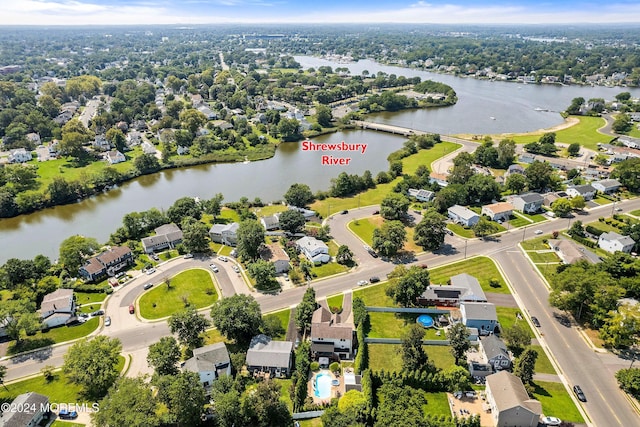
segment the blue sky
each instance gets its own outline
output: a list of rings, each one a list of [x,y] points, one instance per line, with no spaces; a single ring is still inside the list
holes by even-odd
[[[196,24],[219,23],[382,23],[386,22],[403,23],[488,23],[506,24],[519,23],[540,24],[549,23],[619,23],[640,22],[640,4],[638,0],[587,1],[567,0],[543,1],[465,0],[433,0],[429,1],[411,0],[311,0],[117,0],[0,0],[0,25],[7,25],[134,24]]]

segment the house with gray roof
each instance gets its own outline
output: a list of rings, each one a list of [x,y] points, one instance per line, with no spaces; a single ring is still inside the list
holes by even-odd
[[[608,252],[613,253],[617,251],[625,252],[626,253],[630,253],[636,243],[632,238],[628,236],[624,236],[614,232],[607,232],[601,234],[598,239],[598,246],[602,249]]]
[[[563,239],[549,239],[548,243],[550,247],[560,258],[564,264],[572,264],[582,260],[591,261],[584,253],[581,249],[573,240]]]
[[[542,413],[542,408],[541,403],[537,400],[530,398],[521,380],[516,376],[506,371],[502,371],[486,377],[486,390],[487,402],[496,427],[538,427]]]
[[[290,375],[292,364],[293,342],[289,341],[275,341],[263,334],[254,337],[251,341],[249,349],[246,355],[246,365],[249,372],[255,373],[268,373],[273,377],[287,377]]]
[[[603,179],[605,180],[595,181],[590,184],[597,190],[601,192],[606,194],[610,194],[614,193],[618,191],[622,184],[618,180],[614,179]]]
[[[409,196],[414,198],[419,201],[426,202],[431,201],[434,197],[434,192],[423,189],[417,189],[409,188],[408,191]]]
[[[143,238],[141,241],[145,253],[150,253],[167,248],[172,249],[183,240],[183,233],[177,225],[173,223],[169,224],[165,224],[155,229],[155,235]]]
[[[495,335],[491,334],[491,335],[480,337],[480,346],[487,364],[491,365],[494,371],[511,370],[512,366],[512,362],[506,344],[499,338]]]
[[[312,343],[311,347],[312,353],[317,357],[338,357],[342,359],[350,358],[353,352],[353,342],[354,328],[352,323],[346,323],[339,314],[329,312],[325,307],[320,307],[313,312],[310,337]]]
[[[468,227],[472,227],[479,221],[480,217],[477,213],[465,207],[458,205],[454,205],[448,208],[448,217],[453,221],[460,224]]]
[[[48,425],[47,421],[51,413],[47,409],[49,405],[49,398],[41,394],[34,392],[28,392],[19,395],[10,403],[10,408],[20,408],[20,410],[7,411],[0,413],[0,426],[5,427],[33,427],[41,425]]]
[[[94,281],[102,278],[106,276],[113,276],[119,271],[134,263],[132,251],[126,246],[112,246],[98,255],[87,259],[84,264],[79,270],[80,275],[84,277],[88,281]]]
[[[524,175],[524,171],[525,171],[524,167],[519,164],[511,164],[513,165],[509,165],[505,174],[507,176],[514,174],[517,174]]]
[[[260,222],[265,229],[267,231],[276,230],[280,228],[279,221],[279,214],[277,213],[272,215],[260,218]]]
[[[310,261],[314,263],[324,263],[329,262],[331,258],[329,254],[328,246],[322,241],[310,236],[306,236],[296,241],[296,245],[300,252]]]
[[[579,185],[571,186],[567,187],[566,193],[567,193],[569,197],[574,198],[572,197],[582,196],[586,201],[591,200],[595,197],[596,191],[594,187],[589,184]]]
[[[525,194],[510,197],[509,200],[516,210],[518,210],[524,213],[535,213],[541,211],[544,200],[543,196],[538,193],[527,193]]]
[[[74,295],[74,291],[71,289],[64,289],[60,288],[50,293],[45,295],[42,301],[39,312],[44,326],[50,328],[60,326],[65,324],[75,316],[75,311],[76,307]]]
[[[190,371],[198,374],[200,378],[200,383],[208,390],[213,382],[223,375],[231,375],[231,364],[229,354],[227,349],[225,343],[221,342],[194,349],[192,357],[186,361],[182,367],[182,371]]]
[[[465,273],[450,277],[450,285],[429,285],[425,291],[417,300],[418,304],[427,305],[456,306],[462,302],[487,302],[486,296],[480,284],[476,278]]]
[[[497,314],[495,305],[487,302],[462,302],[460,305],[460,311],[463,324],[469,328],[477,328],[481,336],[493,333],[497,324]]]
[[[239,227],[238,223],[234,222],[229,224],[214,224],[209,231],[209,235],[212,241],[218,243],[224,244],[230,246],[235,246],[237,243],[237,231]]]

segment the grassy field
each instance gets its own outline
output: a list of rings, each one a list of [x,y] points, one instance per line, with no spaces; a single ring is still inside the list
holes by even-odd
[[[424,412],[425,414],[441,416],[450,416],[451,412],[448,400],[447,394],[444,392],[427,392],[425,394],[427,401],[427,405],[424,406]]]
[[[25,351],[48,346],[54,344],[73,340],[87,336],[98,328],[100,319],[96,317],[89,320],[82,324],[71,326],[63,326],[51,329],[45,332],[41,331],[32,336],[28,337],[21,342],[18,347],[13,340],[9,345],[7,355],[16,354]]]
[[[556,263],[561,263],[561,260],[555,252],[536,252],[532,251],[527,254],[535,264]]]
[[[252,208],[251,211],[255,213],[259,217],[264,217],[272,215],[276,213],[279,213],[287,210],[287,206],[280,204],[276,205],[270,205],[257,208]]]
[[[368,344],[369,362],[369,367],[374,371],[384,370],[387,372],[399,372],[402,368],[401,344]],[[452,366],[455,362],[448,346],[423,346],[429,358],[438,368],[445,369]]]
[[[400,177],[391,182],[378,185],[374,188],[355,196],[346,198],[340,198],[330,197],[324,200],[319,200],[313,203],[310,208],[317,211],[323,216],[358,207],[379,204],[382,200],[400,180]],[[415,154],[406,158],[402,159],[403,165],[403,173],[413,174],[419,165],[425,165],[430,168],[431,163],[441,157],[457,149],[461,145],[447,142],[443,142],[428,150],[422,150]]]
[[[311,418],[313,419],[309,419],[301,420],[299,421],[300,427],[323,427],[323,422],[322,424],[321,418]]]
[[[545,250],[549,250],[550,249],[547,243],[544,243],[543,239],[544,240],[549,238],[549,236],[544,236],[540,237],[536,237],[536,238],[524,241],[521,243],[521,247],[526,251]]]
[[[397,313],[369,312],[370,324],[370,330],[367,336],[373,338],[402,338],[403,334],[408,330],[411,325],[415,324],[418,314],[402,313]],[[446,339],[444,332],[436,336],[436,329],[432,328],[426,328],[424,340],[442,340]]]
[[[368,286],[363,289],[356,290],[353,294],[353,298],[358,297],[362,298],[366,306],[394,307],[396,307],[396,305],[390,297],[386,295],[385,291],[386,287],[386,283],[382,283],[374,286]]]
[[[524,226],[531,224],[531,222],[524,218],[517,216],[519,215],[514,215],[513,219],[512,219],[508,221],[510,225],[512,228],[516,228]]]
[[[274,379],[273,381],[280,386],[280,400],[285,402],[290,412],[294,411],[293,410],[293,403],[291,399],[290,392],[290,388],[292,383],[292,379]]]
[[[466,273],[477,278],[482,288],[485,292],[509,294],[510,292],[501,274],[493,261],[489,258],[480,256],[472,258],[449,265],[436,268],[429,270],[431,283],[446,284],[451,277],[462,273]],[[500,283],[500,287],[491,287],[488,282],[492,279],[496,279]]]
[[[315,278],[322,278],[330,276],[348,271],[349,267],[339,264],[335,262],[330,262],[325,264],[314,266],[311,270]]]
[[[148,319],[157,319],[169,316],[185,306],[184,298],[192,306],[198,309],[212,305],[219,297],[209,272],[203,269],[191,269],[182,272],[170,279],[172,286],[168,289],[164,282],[155,284],[154,288],[143,294],[139,301],[139,312],[142,317]]]
[[[66,421],[55,420],[51,425],[51,427],[77,427],[84,426],[84,424],[75,423]]]
[[[544,414],[548,416],[554,416],[566,421],[577,423],[585,423],[583,418],[568,394],[563,384],[559,383],[549,382],[535,381],[535,386],[534,397],[541,402]]]
[[[52,182],[54,178],[60,176],[69,181],[73,181],[78,180],[87,181],[90,177],[99,173],[109,165],[104,161],[96,161],[82,167],[75,167],[73,163],[64,158],[40,162],[34,160],[29,163],[38,167],[38,173],[39,177],[40,189],[44,189]],[[128,161],[110,166],[119,172],[123,173],[133,169],[133,161]],[[132,155],[128,153],[126,158],[131,159]]]
[[[447,228],[453,232],[457,235],[464,238],[474,238],[475,234],[473,230],[471,229],[458,224],[447,224]]]
[[[327,298],[327,303],[330,308],[335,307],[341,309],[342,309],[343,302],[344,298],[344,294],[341,293]]]
[[[349,229],[368,245],[371,246],[372,244],[373,233],[375,229],[379,227],[379,225],[373,222],[382,218],[378,217],[373,218],[363,218],[349,222],[348,227]]]
[[[94,303],[100,303],[108,296],[104,293],[93,293],[79,292],[75,291],[74,294],[76,298],[76,304],[79,305]]]
[[[271,337],[275,340],[284,340],[288,326],[290,318],[290,313],[291,313],[290,309],[287,309],[264,315],[262,316],[265,320],[268,318],[277,318],[280,323],[285,333],[280,335]]]
[[[512,327],[517,321],[519,325],[523,327],[529,331],[531,337],[534,336],[533,332],[526,321],[517,319],[517,314],[522,312],[517,308],[496,306],[498,320],[500,324],[503,329],[508,329]]]
[[[630,214],[634,216],[640,216],[640,210],[633,210],[635,211],[631,211]]]
[[[535,368],[535,372],[538,373],[553,374],[557,374],[557,373],[546,354],[543,349],[540,345],[534,345],[530,346],[539,354],[536,360]]]

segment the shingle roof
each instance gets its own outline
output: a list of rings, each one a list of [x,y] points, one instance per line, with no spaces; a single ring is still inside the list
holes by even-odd
[[[521,406],[538,415],[542,414],[542,410],[541,403],[534,399],[530,399],[520,379],[516,376],[506,371],[502,371],[495,374],[490,375],[486,377],[486,381],[487,385],[490,390],[498,412],[500,412],[520,406]]]
[[[329,311],[322,307],[319,307],[313,314],[312,318],[311,333],[311,338],[314,339],[322,338],[327,339],[336,339],[353,340],[353,327],[349,324],[339,323],[338,317],[332,315]]]
[[[631,245],[635,244],[635,242],[632,238],[628,236],[624,236],[614,232],[606,232],[602,234],[601,233],[600,238],[603,240],[613,241],[617,241],[623,245],[627,245],[631,244]]]
[[[570,240],[560,239],[551,239],[547,242],[551,248],[555,250],[559,250],[562,254],[562,258],[567,264],[571,264],[579,260],[588,258],[579,250],[578,245],[574,242]]]
[[[490,303],[463,302],[460,304],[461,310],[464,310],[467,319],[480,320],[490,320],[497,321],[497,314],[496,309],[494,304]]]
[[[45,411],[40,411],[40,407],[45,407],[49,400],[46,396],[33,392],[28,392],[17,396],[12,402],[12,406],[24,409],[19,411],[10,411],[2,413],[0,417],[0,426],[7,427],[23,427],[29,425],[33,419],[35,414]]]
[[[507,202],[499,202],[493,204],[485,205],[484,208],[489,210],[495,214],[499,213],[508,212],[514,210],[514,206],[511,203]]]
[[[65,310],[69,311],[71,310],[73,294],[74,293],[72,289],[58,289],[55,291],[45,295],[42,301],[41,306],[41,312],[55,311],[56,310],[61,311]]]
[[[474,295],[486,300],[486,296],[477,278],[466,273],[463,273],[450,277],[451,285],[456,287],[468,290],[462,296],[469,296]]]
[[[543,200],[543,196],[538,193],[526,193],[528,194],[523,194],[519,196],[525,203],[531,203],[542,202]]]
[[[465,207],[458,205],[454,205],[449,208],[448,207],[448,211],[454,214],[458,217],[460,218],[467,219],[467,220],[475,216],[479,216],[475,212]]]
[[[278,368],[289,368],[293,349],[293,342],[287,341],[274,341],[262,333],[252,339],[249,350],[247,351],[246,360],[247,366],[260,366]]]
[[[614,179],[607,179],[603,180],[597,181],[598,184],[606,188],[616,187],[620,187],[622,185],[621,184],[618,180]]]
[[[183,369],[193,372],[216,371],[216,368],[222,366],[226,367],[230,362],[230,358],[225,343],[221,342],[194,349],[193,353],[193,357],[187,360],[184,365]]]
[[[114,246],[108,250],[102,253],[95,257],[100,262],[104,265],[107,266],[112,263],[116,260],[123,257],[131,252],[130,248],[123,246]]]
[[[501,339],[494,335],[490,335],[488,336],[484,336],[480,338],[485,355],[489,361],[490,360],[497,356],[502,355],[509,358],[507,348],[505,344]]]
[[[596,191],[594,187],[589,184],[586,184],[582,185],[578,185],[568,188],[573,188],[574,190],[580,194],[585,194],[589,193],[594,192]]]

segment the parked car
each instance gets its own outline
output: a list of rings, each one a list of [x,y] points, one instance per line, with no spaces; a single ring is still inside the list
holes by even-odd
[[[219,272],[219,271],[218,267],[214,264],[210,264],[209,266],[211,270],[215,273]]]
[[[547,426],[560,426],[562,422],[559,418],[556,417],[546,416],[542,418],[542,424],[546,425]]]
[[[148,269],[146,272],[147,275],[150,275],[156,272],[156,269],[154,268],[150,268],[152,269]]]
[[[531,318],[533,324],[537,327],[541,327],[541,325],[537,317],[533,316]]]
[[[104,311],[102,310],[98,310],[91,313],[91,316],[99,316],[104,315]]]
[[[111,325],[111,320],[110,316],[106,316],[104,320],[104,326],[107,327]]]
[[[381,212],[379,210],[375,210],[373,213],[373,215],[377,215]]]
[[[126,274],[123,270],[123,272],[120,272],[115,275],[115,278],[118,279],[124,276]]]
[[[538,229],[537,231],[536,229],[534,233],[537,235],[543,234],[543,231]]]
[[[357,282],[357,285],[360,286],[364,286],[368,284],[369,282],[366,280],[361,280]]]
[[[450,230],[448,229],[443,230],[445,231],[445,233],[451,236],[453,236],[454,233]]]
[[[159,255],[153,254],[152,253],[151,257],[153,260],[158,261],[161,259],[157,256]]]
[[[240,273],[240,269],[237,265],[233,265],[232,269],[237,273]]]
[[[419,267],[425,269],[429,268],[428,267],[428,265],[426,264],[420,264]]]
[[[151,289],[149,288],[153,287],[153,283],[148,283],[144,285],[143,289],[146,290]]]
[[[348,214],[348,210],[345,210],[341,211],[341,215],[342,214],[345,215],[343,214]]]
[[[78,415],[76,411],[70,411],[67,409],[65,409],[64,408],[59,410],[58,417],[61,419],[75,419],[79,416]]]
[[[220,256],[217,258],[221,261],[226,262],[228,261],[228,258],[224,256]]]
[[[193,258],[193,254],[189,253],[188,253],[184,255],[184,259],[189,259]]]
[[[369,280],[370,283],[376,283],[380,281],[380,278],[376,276],[372,276]]]
[[[586,397],[584,394],[584,393],[579,385],[574,385],[573,390],[576,395],[576,396],[580,401],[585,402],[587,401]]]
[[[134,314],[135,312],[135,308],[133,304],[130,304],[129,307],[129,312],[130,314]]]

